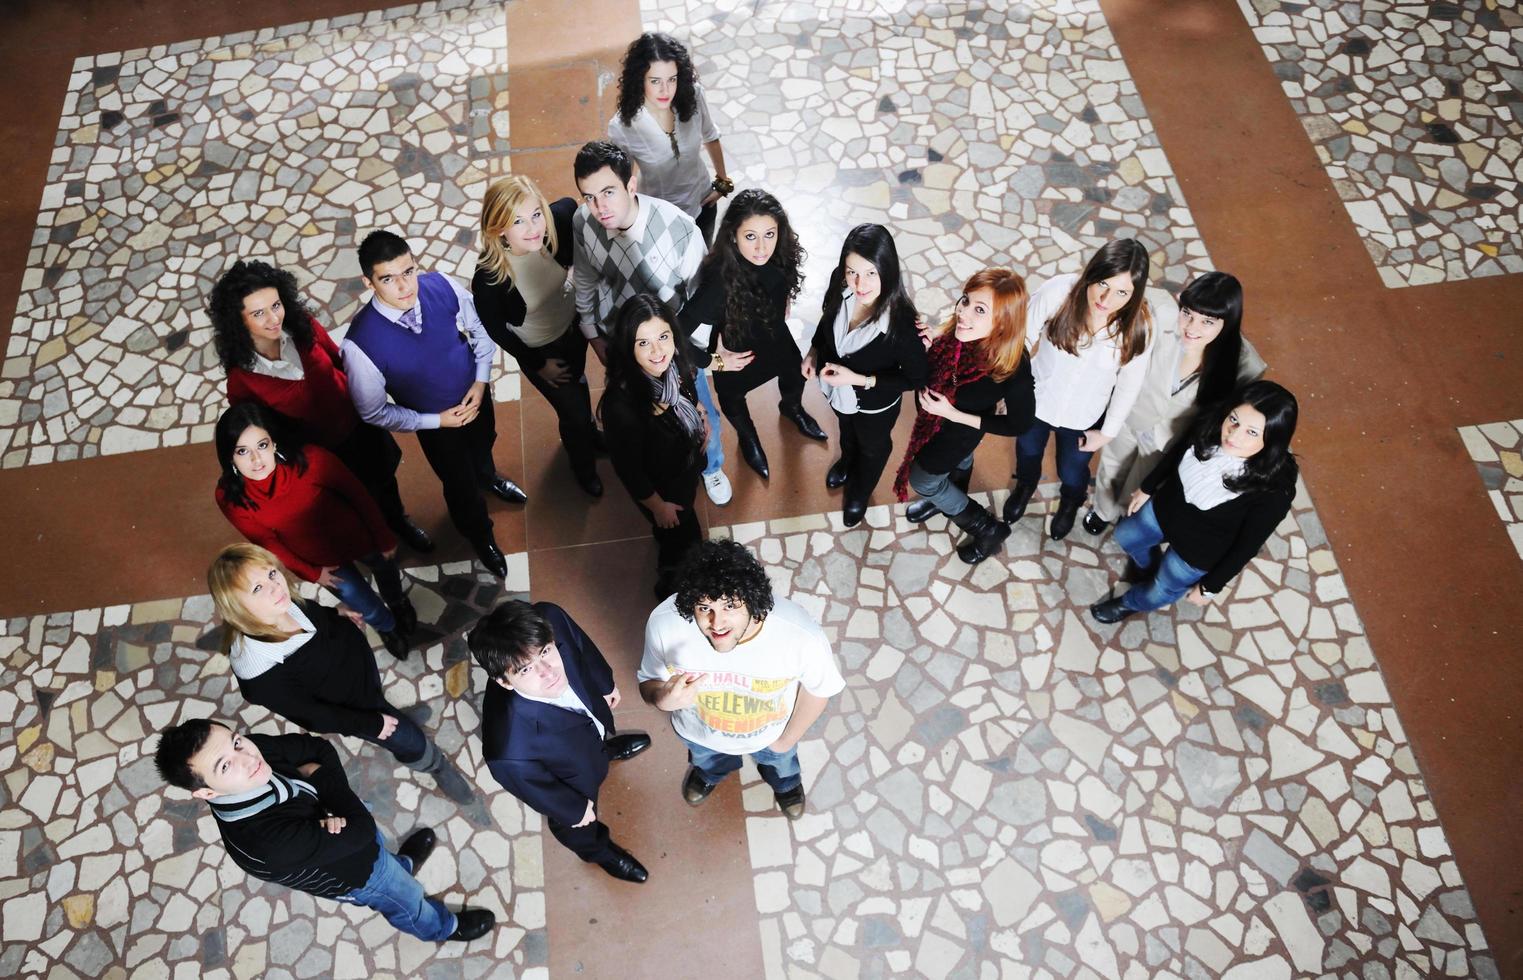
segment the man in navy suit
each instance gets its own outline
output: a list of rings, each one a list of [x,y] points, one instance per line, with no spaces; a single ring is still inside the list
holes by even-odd
[[[494,778],[509,792],[545,817],[552,835],[586,862],[595,863],[617,879],[638,883],[647,880],[647,871],[632,855],[611,841],[607,826],[598,818],[597,795],[611,762],[627,759],[649,748],[650,736],[639,732],[616,734],[612,712],[621,698],[608,664],[596,646],[564,610],[553,604],[507,600],[482,619],[468,635],[468,647],[490,679],[484,699],[482,729],[483,755]]]

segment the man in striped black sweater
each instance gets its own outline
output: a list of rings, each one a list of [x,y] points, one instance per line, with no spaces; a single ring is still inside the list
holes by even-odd
[[[496,922],[489,910],[466,909],[453,914],[438,900],[427,898],[414,876],[433,849],[436,837],[428,828],[413,832],[395,855],[385,849],[373,817],[349,786],[334,748],[326,740],[306,734],[275,736],[238,733],[210,719],[195,719],[169,728],[161,735],[154,758],[164,780],[210,803],[225,845],[236,864],[250,875],[321,897],[377,909],[398,929],[427,941],[468,941],[485,935]]]

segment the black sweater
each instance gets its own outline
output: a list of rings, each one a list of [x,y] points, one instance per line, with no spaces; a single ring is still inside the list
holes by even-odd
[[[471,290],[478,315],[489,336],[515,359],[523,371],[537,371],[544,366],[545,356],[523,342],[511,328],[522,324],[527,314],[525,301],[510,278],[493,285],[485,268],[479,264],[471,282]],[[556,229],[557,246],[554,256],[557,263],[569,269],[573,263],[574,247],[572,219],[578,204],[566,196],[550,204],[551,218]]]
[[[302,603],[302,610],[317,631],[306,643],[282,663],[251,679],[238,679],[239,690],[247,701],[260,705],[310,731],[373,738],[379,734],[383,722],[382,713],[388,711],[374,655],[362,631],[334,610],[314,603]]]
[[[1014,437],[1030,428],[1035,418],[1034,386],[1029,357],[1023,356],[1016,371],[1003,381],[996,381],[987,375],[956,389],[955,393],[948,395],[957,409],[981,417],[982,428],[973,428],[944,418],[937,432],[916,457],[916,462],[929,473],[938,474],[948,473],[976,448],[985,434]],[[1000,415],[996,409],[1003,401],[1006,412]]]
[[[719,277],[717,267],[707,266],[696,291],[684,305],[679,315],[680,327],[689,336],[703,323],[713,324],[714,328],[706,350],[690,346],[692,360],[700,367],[708,367],[719,338],[723,335],[725,348],[732,351],[753,351],[759,360],[770,360],[772,349],[784,343],[793,353],[791,360],[797,361],[797,348],[786,322],[785,315],[789,299],[789,284],[780,270],[769,264],[754,270],[761,285],[766,308],[762,324],[747,324],[738,330],[726,318],[727,284]]]
[[[1176,440],[1167,453],[1140,485],[1143,492],[1151,495],[1155,516],[1170,546],[1191,566],[1207,571],[1199,586],[1207,593],[1220,592],[1258,552],[1293,505],[1294,487],[1243,492],[1237,497],[1204,511],[1187,502],[1179,475],[1179,465],[1191,443],[1188,434]]]
[[[366,884],[379,853],[374,819],[349,786],[334,748],[324,739],[302,734],[277,736],[253,734],[248,736],[275,772],[311,784],[318,794],[316,799],[304,793],[237,821],[215,820],[230,856],[239,867],[254,877],[328,898],[344,895]],[[329,815],[343,817],[347,823],[338,834],[329,833],[319,822]],[[298,767],[312,761],[319,768],[309,776],[299,775]]]
[[[892,323],[886,333],[874,339],[861,349],[844,358],[837,351],[834,336],[834,316],[822,316],[813,339],[816,372],[829,363],[836,363],[876,380],[873,388],[857,388],[858,410],[871,412],[886,408],[900,398],[905,391],[923,387],[929,376],[929,366],[925,349],[912,323]]]
[[[656,492],[664,501],[690,506],[694,500],[704,461],[702,435],[689,434],[671,410],[656,414],[634,408],[611,389],[604,397],[600,406],[610,458],[617,474],[634,500],[640,502]],[[691,383],[683,383],[683,392],[697,404]]]

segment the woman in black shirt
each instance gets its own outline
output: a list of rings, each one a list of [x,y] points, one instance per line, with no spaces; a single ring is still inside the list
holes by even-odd
[[[854,228],[843,243],[840,260],[827,286],[821,316],[813,340],[813,348],[801,367],[805,378],[817,377],[839,421],[841,457],[827,472],[826,483],[829,488],[844,487],[842,522],[849,528],[860,524],[871,494],[891,454],[893,426],[898,418],[903,392],[924,386],[929,370],[925,349],[915,331],[916,312],[903,283],[896,247],[888,230],[878,224],[863,224]]]
[[[1178,440],[1132,496],[1126,514],[1113,533],[1131,560],[1123,580],[1137,584],[1122,595],[1093,605],[1090,613],[1102,623],[1115,623],[1133,614],[1160,608],[1183,599],[1204,607],[1240,572],[1262,547],[1292,507],[1298,468],[1289,446],[1297,424],[1298,406],[1294,395],[1275,382],[1259,380],[1242,386],[1216,410],[1204,413],[1192,432]],[[1170,545],[1159,558],[1159,545]]]
[[[986,432],[1013,438],[1031,426],[1035,414],[1034,386],[1024,343],[1026,292],[1023,277],[1005,268],[978,271],[966,282],[952,318],[938,327],[924,329],[922,337],[928,348],[930,375],[926,388],[919,393],[917,418],[906,455],[895,480],[896,495],[903,501],[910,486],[922,497],[906,510],[908,520],[919,523],[938,513],[944,513],[969,536],[957,547],[960,559],[974,565],[998,551],[1011,529],[966,494],[975,449]]]
[[[676,317],[668,306],[650,294],[639,294],[626,301],[619,311],[608,345],[607,386],[599,406],[615,471],[650,524],[658,547],[656,595],[662,600],[671,593],[672,576],[688,550],[701,540],[701,531],[693,506],[705,460],[703,450],[708,423],[699,405],[694,384],[695,369],[687,356],[693,345],[680,341]]]
[[[746,394],[775,377],[778,381],[780,414],[794,424],[807,439],[826,440],[826,434],[802,406],[801,353],[786,323],[787,311],[802,282],[803,250],[778,199],[757,188],[739,192],[726,212],[714,247],[702,265],[699,287],[680,312],[682,328],[714,352],[712,356],[700,348],[692,353],[698,367],[710,366],[718,405],[734,427],[743,459],[764,479],[769,477],[768,462],[746,403]]]

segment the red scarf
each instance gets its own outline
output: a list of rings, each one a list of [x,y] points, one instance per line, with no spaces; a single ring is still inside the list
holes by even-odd
[[[933,342],[928,352],[930,371],[926,388],[937,392],[954,402],[957,389],[987,375],[989,371],[976,351],[955,338],[954,332],[949,330]],[[938,432],[944,420],[941,416],[931,415],[921,408],[917,397],[916,402],[917,414],[906,453],[893,481],[896,499],[904,503],[908,498],[908,481],[910,468],[914,459]]]

